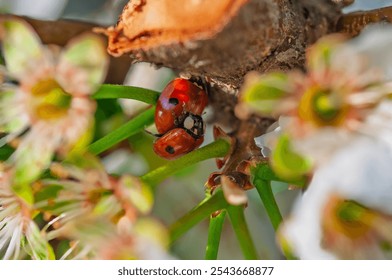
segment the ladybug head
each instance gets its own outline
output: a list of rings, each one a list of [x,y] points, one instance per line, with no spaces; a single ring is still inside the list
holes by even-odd
[[[196,139],[204,136],[205,126],[204,122],[201,116],[187,112],[177,120],[177,126],[182,128],[184,129],[191,135]]]

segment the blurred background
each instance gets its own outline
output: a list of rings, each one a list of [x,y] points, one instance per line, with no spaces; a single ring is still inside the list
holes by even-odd
[[[87,1],[73,0],[0,0],[0,12],[24,15],[38,19],[55,20],[59,18],[92,22],[98,25],[107,26],[115,24],[127,0],[91,0]],[[157,189],[155,205],[153,214],[160,219],[167,225],[171,224],[198,204],[204,197],[204,184],[210,173],[217,170],[214,161],[210,160],[182,171],[178,174],[162,183]],[[104,155],[103,161],[108,171],[115,174],[130,173],[136,175],[141,175],[148,171],[161,165],[164,161],[156,157],[152,151],[153,137],[145,132],[129,138],[129,147],[118,148]],[[267,259],[280,259],[281,255],[275,244],[274,232],[256,192],[252,189],[249,193],[249,204],[245,212],[248,223],[260,257]],[[96,137],[98,138],[114,129],[145,108],[145,104],[127,99],[118,101],[104,100],[106,109],[97,112],[97,128]],[[129,71],[124,84],[153,89],[159,91],[174,77],[174,73],[169,69],[163,68],[158,69],[146,63],[139,63],[129,67]],[[207,240],[208,220],[195,227],[174,244],[173,251],[174,256],[180,259],[203,259]],[[242,253],[230,225],[226,220],[223,232],[218,259],[243,259]],[[287,191],[287,185],[277,183],[274,188],[283,215],[287,216],[299,191]],[[357,0],[354,4],[346,8],[345,12],[378,8],[392,4],[392,0]],[[209,143],[213,140],[211,134],[212,125],[207,125],[207,134],[205,143]],[[205,117],[208,119],[208,109]]]

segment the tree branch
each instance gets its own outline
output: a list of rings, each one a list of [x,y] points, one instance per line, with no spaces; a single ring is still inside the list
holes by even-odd
[[[109,37],[109,49],[112,53],[119,54],[127,52],[137,61],[145,61],[171,68],[190,76],[204,76],[213,85],[227,93],[236,94],[243,81],[244,74],[252,70],[263,72],[274,70],[286,70],[298,67],[303,67],[305,48],[320,37],[335,30],[335,24],[340,15],[340,6],[329,0],[310,1],[306,0],[220,0],[212,1],[204,0],[196,1],[197,10],[186,9],[183,5],[171,5],[177,1],[172,0],[152,1],[145,0],[128,3],[117,26],[109,29],[105,32]],[[219,15],[209,15],[212,6],[223,5],[227,8],[213,11]],[[205,21],[211,22],[209,26],[205,26]],[[155,13],[158,8],[162,8],[159,13]],[[153,12],[155,17],[150,17]]]
[[[219,0],[213,1],[203,0],[191,2],[201,6],[195,11],[189,9],[185,11],[183,5],[177,5],[175,0],[150,1],[149,0],[132,1],[124,11],[128,10],[126,17],[122,16],[119,24],[126,20],[131,21],[141,18],[138,24],[129,24],[130,28],[138,28],[135,32],[139,48],[130,52],[131,58],[125,55],[118,58],[112,58],[106,83],[122,83],[132,61],[144,61],[171,68],[185,76],[203,76],[211,86],[210,104],[216,112],[222,112],[215,115],[221,125],[237,123],[232,110],[236,102],[236,95],[246,73],[252,70],[263,72],[275,70],[286,70],[303,67],[305,48],[322,36],[335,30],[335,24],[340,15],[340,6],[329,0],[310,1],[306,0]],[[94,24],[64,20],[54,21],[42,21],[24,17],[33,26],[44,42],[63,45],[71,38],[78,34],[93,29]],[[153,11],[148,9],[149,5],[162,5],[167,8],[160,11],[153,20],[158,22],[158,28],[167,26],[168,19],[181,29],[184,24],[184,20],[188,18],[188,29],[178,31],[176,36],[170,43],[160,44],[161,33],[173,33],[171,29],[153,29],[146,20],[145,13]],[[125,30],[118,30],[117,37],[109,37],[111,43],[124,38]],[[172,11],[166,7],[178,7],[176,18],[164,13]],[[158,42],[155,46],[148,49],[144,47],[150,39]],[[210,23],[215,28],[209,28],[205,23],[208,16]],[[211,6],[216,8],[212,13]],[[221,3],[227,3],[226,7]]]
[[[359,34],[368,24],[375,23],[392,23],[392,7],[386,7],[382,8],[368,11],[363,11],[355,12],[344,15],[342,15],[338,21],[336,28],[337,28],[337,32],[347,33],[349,35],[353,37]]]

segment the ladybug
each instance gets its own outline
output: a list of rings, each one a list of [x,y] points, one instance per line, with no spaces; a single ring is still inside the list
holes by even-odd
[[[185,154],[190,152],[200,146],[204,140],[204,131],[205,129],[203,120],[201,116],[197,115],[187,112],[179,127],[172,129],[167,132],[162,136],[155,141],[153,148],[156,154],[164,158],[169,159],[174,159]]]
[[[200,116],[203,112],[208,103],[208,97],[205,91],[188,80],[180,78],[176,78],[167,85],[162,92],[157,102],[155,114],[155,123],[158,134],[162,135],[169,131],[182,125],[187,113]]]
[[[155,153],[160,156],[167,159],[174,159],[192,151],[200,146],[204,140],[204,136],[196,138],[185,129],[181,128],[174,128],[155,141],[153,148]]]

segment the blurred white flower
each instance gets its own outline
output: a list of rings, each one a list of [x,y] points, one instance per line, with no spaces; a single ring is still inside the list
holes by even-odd
[[[125,216],[119,221],[118,225],[121,224],[121,228],[118,227],[117,233],[113,234],[107,238],[103,242],[98,240],[97,244],[94,244],[96,252],[95,259],[138,259],[145,260],[174,259],[167,251],[167,249],[169,242],[169,237],[166,228],[156,220],[149,218],[142,218],[134,223],[130,222]]]
[[[18,82],[18,86],[3,85],[0,89],[0,131],[7,135],[0,139],[1,145],[20,137],[21,141],[15,152],[10,159],[10,164],[16,166],[16,178],[21,182],[33,181],[49,164],[54,152],[65,154],[77,145],[85,145],[91,134],[95,104],[89,97],[98,87],[105,77],[108,59],[103,42],[96,35],[86,34],[72,40],[63,51],[55,47],[44,47],[31,27],[26,22],[9,17],[0,22],[2,33],[1,40],[6,67],[6,73],[7,77]]]
[[[166,228],[159,222],[152,218],[143,218],[133,221],[124,216],[119,220],[116,226],[108,220],[91,216],[86,216],[82,219],[76,220],[67,225],[68,229],[68,233],[65,237],[72,240],[71,247],[62,257],[62,259],[76,259],[121,260],[140,259],[138,260],[161,259],[171,259],[173,258],[168,252],[169,237]]]
[[[27,254],[33,259],[48,259],[52,257],[51,249],[45,238],[46,238],[33,220],[34,212],[32,205],[14,192],[11,180],[11,173],[9,172],[0,171],[0,257],[4,259],[19,259],[23,257]]]
[[[300,80],[292,81],[295,85],[294,94],[286,99],[297,99],[297,102],[288,100],[282,102],[292,102],[292,109],[286,112],[291,118],[292,123],[285,126],[291,135],[300,142],[305,138],[311,137],[325,129],[336,131],[345,130],[346,132],[355,131],[372,110],[380,101],[388,96],[392,89],[392,84],[386,82],[385,71],[379,67],[371,67],[368,57],[357,51],[338,37],[327,37],[322,39],[309,49],[307,55],[307,61],[308,73]],[[288,104],[282,107],[288,109]],[[322,143],[318,148],[324,147]],[[316,142],[320,138],[316,137]]]
[[[390,47],[392,43],[392,30],[390,25],[380,24],[374,24],[370,25],[361,32],[361,35],[347,42],[349,46],[353,51],[362,56],[366,58],[369,66],[370,67],[381,70],[385,75],[385,80],[392,80],[392,66],[390,62],[392,61],[392,51]]]
[[[364,134],[388,142],[392,145],[392,103],[391,99],[392,89],[392,69],[391,65],[392,53],[390,46],[392,42],[392,28],[388,26],[376,26],[369,29],[354,40],[344,41],[342,37],[333,35],[322,38],[307,50],[307,72],[271,73],[259,76],[249,75],[241,94],[240,103],[236,109],[237,117],[245,117],[250,113],[256,113],[262,116],[271,115],[279,118],[278,124],[271,128],[269,132],[255,139],[257,145],[262,148],[262,153],[270,158],[271,166],[277,174],[287,179],[307,174],[314,169],[328,163],[329,159],[342,147],[347,146],[359,136]],[[301,162],[306,163],[304,168],[295,169]]]
[[[49,240],[63,238],[70,241],[70,248],[62,257],[62,259],[156,259],[168,258],[167,248],[168,242],[167,231],[159,222],[146,216],[150,213],[153,205],[153,197],[150,187],[144,184],[139,178],[129,175],[123,175],[119,177],[108,175],[102,167],[96,158],[85,155],[83,158],[86,162],[81,166],[53,163],[51,167],[52,175],[58,178],[41,180],[40,188],[56,196],[46,196],[35,203],[35,207],[45,213],[46,218],[51,220],[44,229]]]
[[[392,99],[386,99],[379,104],[372,112],[367,118],[363,124],[359,127],[358,131],[363,134],[380,139],[381,139],[387,143],[392,147]]]
[[[288,244],[291,251],[301,259],[374,259],[391,258],[392,254],[388,246],[392,244],[392,173],[390,169],[392,165],[392,148],[384,142],[363,136],[357,138],[333,156],[328,164],[316,171],[307,191],[299,198],[289,219],[280,228],[279,237],[283,248]]]
[[[153,196],[149,187],[144,184],[136,177],[129,175],[124,175],[118,178],[108,175],[102,167],[97,164],[94,168],[81,168],[76,166],[63,164],[54,163],[51,167],[52,174],[59,178],[42,180],[41,184],[43,188],[48,188],[54,186],[61,186],[61,189],[56,192],[56,196],[38,202],[34,205],[40,209],[45,209],[46,213],[54,217],[48,225],[54,225],[53,229],[48,232],[48,236],[52,239],[64,235],[70,235],[70,228],[68,224],[77,223],[78,220],[83,220],[86,216],[99,217],[103,217],[116,221],[119,216],[125,216],[132,220],[136,220],[139,214],[146,214],[150,212],[153,202]],[[94,158],[86,158],[90,164],[94,162]]]

